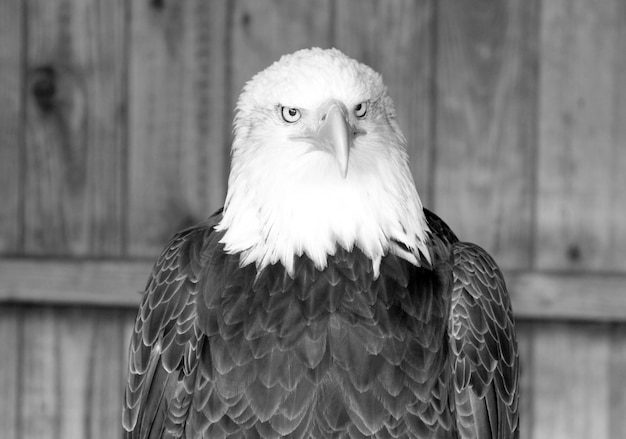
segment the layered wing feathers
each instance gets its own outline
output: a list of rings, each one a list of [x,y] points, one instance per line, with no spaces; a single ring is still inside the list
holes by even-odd
[[[505,439],[518,437],[518,354],[511,306],[503,277],[493,259],[480,247],[467,243],[457,243],[453,245],[454,259],[454,285],[452,299],[452,311],[450,323],[451,349],[454,355],[454,384],[457,407],[457,422],[462,438],[492,438]]]
[[[176,423],[186,419],[192,399],[191,394],[199,396],[198,387],[202,382],[193,382],[196,376],[197,359],[202,355],[195,302],[198,291],[198,282],[204,261],[203,246],[217,220],[215,216],[205,225],[180,232],[169,243],[156,262],[141,302],[131,341],[129,353],[129,375],[125,395],[125,403],[123,413],[123,425],[129,438],[162,438],[167,429],[176,430]],[[204,369],[202,373],[211,373]]]
[[[459,241],[448,225],[433,213],[424,209],[430,227],[437,239],[450,246],[454,260],[451,311],[449,329],[452,358],[453,380],[456,408],[457,427],[462,438],[478,438],[509,439],[519,437],[518,399],[519,395],[519,361],[512,309],[504,279],[496,263],[486,251],[474,244]]]

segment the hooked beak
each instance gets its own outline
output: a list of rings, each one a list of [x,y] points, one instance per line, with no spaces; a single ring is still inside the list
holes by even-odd
[[[316,133],[316,137],[322,149],[332,154],[336,160],[342,177],[346,179],[348,168],[350,149],[352,146],[354,136],[358,134],[349,122],[347,108],[341,103],[333,100],[329,105],[327,110],[322,112],[321,120]]]

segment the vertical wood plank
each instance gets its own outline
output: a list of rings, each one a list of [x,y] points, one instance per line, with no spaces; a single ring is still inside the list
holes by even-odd
[[[239,94],[245,83],[255,74],[264,69],[282,56],[300,49],[315,46],[328,48],[331,43],[331,0],[315,0],[304,2],[292,2],[288,0],[236,0],[234,4],[230,25],[231,31],[231,48],[229,52],[232,75],[231,90],[231,109],[234,109]]]
[[[437,87],[434,207],[458,234],[461,239],[474,242],[486,248],[504,268],[522,268],[530,265],[532,224],[536,89],[536,1],[518,0],[507,2],[444,0],[438,3]]]
[[[51,365],[55,370],[55,405],[58,413],[56,418],[58,437],[65,438],[80,438],[89,437],[87,421],[94,411],[103,407],[90,407],[88,397],[91,392],[89,384],[94,377],[93,342],[100,336],[96,336],[97,318],[92,311],[75,308],[55,308],[53,314],[57,349],[53,352],[54,361]]]
[[[537,327],[532,356],[534,364],[533,389],[534,389],[532,438],[575,439],[584,439],[588,438],[607,439],[615,437],[609,434],[609,401],[610,387],[615,384],[609,381],[610,359],[610,334],[607,325],[565,323],[553,324],[547,323]]]
[[[18,384],[22,402],[19,415],[22,432],[21,438],[56,438],[79,439],[87,437],[96,439],[121,437],[121,408],[126,370],[128,339],[128,328],[134,320],[135,310],[57,307],[25,307],[23,329],[23,366]]]
[[[17,306],[4,305],[0,305],[0,424],[2,427],[2,437],[6,439],[21,439],[18,429],[18,410],[20,399],[18,391],[18,380],[21,368],[20,361],[20,320],[21,314]]]
[[[58,437],[60,413],[61,409],[56,400],[58,380],[58,370],[57,365],[59,341],[57,336],[53,309],[48,307],[25,309],[23,314],[22,347],[22,357],[21,372],[18,391],[20,395],[19,418],[22,439],[45,439]]]
[[[0,3],[0,85],[0,100],[1,104],[0,109],[0,197],[2,204],[0,211],[0,253],[16,253],[20,244],[20,214],[21,142],[23,134],[23,104],[22,99],[23,81],[22,62],[25,48],[23,44],[23,15],[24,11],[23,2],[19,0],[5,0]]]
[[[130,41],[130,81],[129,88],[131,129],[130,136],[129,250],[132,255],[151,257],[158,253],[171,235],[179,229],[202,220],[223,204],[229,153],[230,121],[232,109],[228,108],[227,23],[229,2],[223,0],[207,2],[200,0],[177,2],[173,1],[159,2],[143,0],[132,2]]]
[[[431,157],[433,144],[432,131],[434,118],[432,93],[434,13],[435,6],[433,0],[395,0],[379,1],[343,0],[335,3],[334,42],[339,49],[362,62],[369,65],[381,74],[397,109],[399,123],[407,139],[412,171],[422,202],[426,205],[430,205]]]
[[[124,124],[125,1],[120,0],[104,3],[94,0],[32,0],[28,2],[27,39],[28,43],[26,112],[25,215],[24,227],[26,251],[32,254],[117,255],[121,253],[123,229],[123,195],[122,191]]]
[[[91,351],[89,361],[91,373],[87,385],[87,404],[89,408],[85,420],[88,436],[93,439],[104,439],[122,437],[121,416],[121,409],[123,398],[123,391],[127,376],[127,353],[130,337],[127,333],[127,327],[134,325],[136,310],[121,310],[111,309],[104,312],[96,311],[94,336],[90,346]]]
[[[608,437],[613,438],[623,437],[626,431],[626,398],[626,323],[613,324],[610,328],[610,355],[609,372],[607,378],[609,385],[609,398],[608,403],[609,411],[608,415],[609,421],[609,433]]]
[[[558,0],[543,2],[541,26],[541,73],[539,109],[539,143],[537,263],[544,269],[576,269],[626,270],[626,230],[623,220],[626,214],[626,102],[626,6],[622,0],[601,0],[590,2],[583,0]]]

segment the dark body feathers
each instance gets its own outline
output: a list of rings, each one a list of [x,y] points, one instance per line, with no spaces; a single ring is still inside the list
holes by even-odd
[[[432,265],[423,260],[419,268],[391,254],[383,257],[378,278],[372,271],[372,263],[358,250],[340,250],[328,259],[328,267],[320,272],[306,256],[298,258],[292,278],[280,264],[269,266],[258,272],[253,264],[240,268],[238,255],[227,255],[219,242],[221,234],[212,230],[221,217],[219,212],[206,223],[175,235],[156,263],[141,304],[130,348],[130,370],[123,419],[128,438],[162,438],[287,437],[302,438],[351,437],[447,438],[470,437],[507,439],[517,437],[518,359],[510,303],[501,274],[493,261],[483,250],[471,244],[461,243],[445,224],[431,212],[426,212],[432,231]]]

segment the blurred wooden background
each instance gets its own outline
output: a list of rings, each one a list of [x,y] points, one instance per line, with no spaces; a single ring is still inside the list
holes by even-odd
[[[160,249],[176,230],[202,219],[222,204],[228,171],[230,132],[235,100],[245,80],[287,52],[308,46],[337,47],[381,71],[397,104],[400,122],[410,143],[413,170],[423,201],[446,219],[462,238],[479,243],[494,255],[505,271],[514,300],[523,365],[522,438],[617,438],[626,436],[626,3],[622,0],[339,0],[290,1],[267,0],[0,0],[0,375],[0,423],[3,439],[120,438],[120,413],[127,341],[143,284]]]

